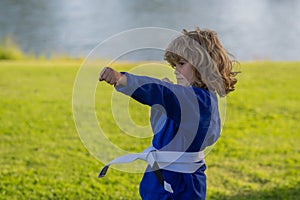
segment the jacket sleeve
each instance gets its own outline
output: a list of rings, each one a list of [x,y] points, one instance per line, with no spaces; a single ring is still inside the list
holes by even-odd
[[[192,87],[186,87],[169,83],[150,77],[133,75],[128,73],[124,73],[127,77],[127,86],[115,86],[116,90],[130,96],[134,99],[143,104],[151,106],[158,104],[162,106],[165,110],[168,117],[177,122],[180,122],[183,112],[190,114],[199,114],[199,109],[197,97]]]

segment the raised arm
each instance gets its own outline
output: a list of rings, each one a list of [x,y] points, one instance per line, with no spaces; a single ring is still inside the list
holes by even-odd
[[[123,73],[117,72],[110,68],[106,68],[101,72],[99,80],[101,81],[105,81],[110,84],[115,85],[116,90],[130,96],[139,102],[147,105],[152,106],[156,104],[163,106],[166,111],[167,116],[176,121],[180,123],[182,112],[188,113],[190,115],[199,115],[199,103],[196,95],[192,87],[187,87],[165,82],[158,79],[153,78],[145,76],[138,76],[127,73]],[[205,93],[203,93],[204,101],[209,100],[209,96]]]

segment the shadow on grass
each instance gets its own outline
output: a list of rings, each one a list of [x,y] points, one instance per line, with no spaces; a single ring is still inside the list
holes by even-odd
[[[280,187],[274,188],[271,190],[265,190],[252,192],[246,191],[248,192],[242,192],[236,195],[232,196],[227,196],[223,194],[214,194],[208,199],[228,200],[226,199],[235,200],[299,200],[300,196],[300,184],[298,184],[292,187],[289,186],[285,187]]]

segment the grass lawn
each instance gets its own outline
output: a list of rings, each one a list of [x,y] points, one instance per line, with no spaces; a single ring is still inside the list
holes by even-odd
[[[76,129],[72,113],[72,94],[73,86],[81,61],[72,60],[50,61],[20,60],[18,61],[0,61],[0,70],[0,199],[139,199],[138,189],[142,174],[134,174],[111,169],[106,177],[102,179],[97,179],[98,171],[104,165],[89,153],[81,142]],[[206,159],[207,165],[207,199],[273,199],[299,199],[300,193],[300,105],[300,62],[252,62],[242,64],[236,91],[227,97],[227,113],[225,125],[222,132],[222,136]],[[110,99],[98,97],[101,86],[108,98],[113,88],[100,83],[97,89],[96,104],[96,112],[99,119],[107,122],[104,128],[115,134],[106,136],[112,141],[123,148],[133,151],[139,151],[148,146],[150,139],[138,139],[124,135],[113,121],[112,115],[108,111]],[[143,125],[147,124],[148,118],[144,118],[149,109],[134,102],[130,102],[130,112],[134,121]],[[119,64],[118,69],[128,70],[135,64],[123,65]]]

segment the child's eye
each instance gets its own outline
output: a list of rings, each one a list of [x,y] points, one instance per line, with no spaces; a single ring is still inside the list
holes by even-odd
[[[181,65],[184,65],[186,63],[182,61],[177,64]]]

